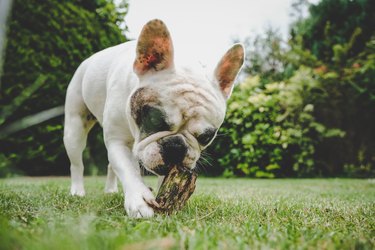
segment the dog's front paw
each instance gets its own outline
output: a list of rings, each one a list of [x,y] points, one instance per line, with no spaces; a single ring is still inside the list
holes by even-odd
[[[130,191],[125,193],[125,209],[128,215],[129,216],[133,218],[149,218],[153,216],[154,215],[154,211],[153,210],[148,204],[157,204],[155,200],[155,198],[151,191],[147,187],[143,187],[141,191],[137,190],[138,191]]]
[[[81,196],[81,197],[85,196],[85,191],[83,186],[82,185],[78,185],[72,184],[71,187],[70,191],[71,195],[76,196]]]

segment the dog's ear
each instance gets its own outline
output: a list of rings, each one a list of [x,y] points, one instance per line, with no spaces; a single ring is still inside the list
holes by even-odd
[[[160,71],[166,69],[173,68],[174,66],[173,46],[169,31],[166,26],[161,20],[156,19],[148,22],[143,28],[138,40],[136,51],[136,57],[133,68],[135,73],[139,76],[143,75],[150,71]]]
[[[216,68],[214,73],[217,80],[218,80],[219,86],[225,98],[229,98],[231,94],[233,87],[234,81],[239,71],[243,64],[244,60],[244,47],[240,44],[236,44],[231,47],[221,59]]]

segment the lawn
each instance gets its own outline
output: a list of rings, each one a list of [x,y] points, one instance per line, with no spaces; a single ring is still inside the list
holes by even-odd
[[[83,198],[71,197],[68,193],[70,182],[68,178],[17,178],[0,180],[0,249],[182,249],[341,249],[375,249],[375,180],[337,179],[304,179],[262,180],[246,179],[198,178],[196,191],[183,210],[172,216],[159,215],[152,219],[138,220],[128,218],[124,212],[122,194],[107,195],[103,193],[105,179],[101,177],[85,178],[87,196]],[[157,179],[149,177],[145,180],[154,187]]]

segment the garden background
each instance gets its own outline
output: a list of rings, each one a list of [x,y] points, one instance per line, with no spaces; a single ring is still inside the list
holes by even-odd
[[[309,2],[301,0],[293,2],[289,40],[282,39],[278,31],[271,27],[260,34],[252,34],[244,42],[247,49],[247,59],[245,67],[228,105],[227,116],[217,138],[204,155],[198,166],[202,175],[231,177],[240,176],[268,178],[283,177],[356,177],[369,178],[375,176],[375,7],[370,0],[323,0],[309,7],[308,17],[302,17],[298,11]],[[0,85],[0,177],[7,177],[17,175],[39,176],[44,175],[69,175],[69,162],[63,146],[63,123],[62,106],[69,81],[80,62],[99,50],[128,40],[125,34],[127,27],[124,19],[129,8],[127,1],[95,0],[39,1],[33,0],[25,1],[15,0],[8,19],[7,34]],[[84,153],[85,171],[87,175],[105,175],[107,160],[100,127],[96,126],[90,134],[87,148]]]

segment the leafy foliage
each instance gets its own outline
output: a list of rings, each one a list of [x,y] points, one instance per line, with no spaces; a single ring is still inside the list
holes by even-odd
[[[375,59],[375,42],[373,8],[369,1],[324,0],[317,5],[310,8],[310,16],[299,20],[293,24],[291,41],[283,42],[276,30],[270,29],[263,34],[247,40],[247,60],[245,72],[253,76],[240,84],[231,97],[226,120],[221,131],[223,135],[213,145],[210,152],[222,168],[218,172],[228,176],[234,175],[255,177],[308,176],[335,176],[368,177],[375,175]]]
[[[287,50],[286,45],[283,41],[278,31],[270,26],[263,34],[259,34],[253,38],[251,37],[247,38],[245,42],[246,54],[248,55],[244,70],[246,74],[253,75],[259,75],[261,83],[265,83],[273,81],[281,81],[289,71],[284,71],[284,65],[286,60],[285,55]]]
[[[307,0],[296,0],[293,5],[298,16],[291,29],[291,38],[287,42],[282,39],[276,30],[272,29],[247,41],[247,58],[244,81],[236,88],[228,104],[227,120],[220,131],[221,135],[209,149],[216,169],[210,169],[208,174],[217,174],[259,177],[310,176],[336,176],[375,177],[375,29],[374,4],[369,0],[323,0],[316,5],[312,5],[307,18],[301,17],[298,10]],[[116,7],[113,1],[101,0],[60,1],[54,0],[39,2],[35,0],[24,2],[17,0],[14,4],[9,28],[4,73],[1,78],[0,105],[0,129],[19,119],[63,104],[66,88],[73,73],[81,61],[95,52],[126,40],[123,33],[126,28],[123,18],[127,10],[126,0]],[[50,121],[19,132],[13,136],[0,135],[0,177],[12,172],[22,172],[30,175],[67,174],[69,165],[62,142],[62,117]],[[103,145],[100,128],[96,127],[89,138],[88,149],[83,153],[87,172],[94,174],[101,171],[107,163],[106,151]]]
[[[121,8],[117,8],[113,2],[104,0],[91,1],[87,0],[77,1],[72,0],[64,1],[53,0],[41,1],[30,0],[32,1],[14,1],[8,29],[8,37],[4,67],[4,72],[1,78],[1,89],[0,96],[1,114],[0,125],[4,126],[25,116],[64,104],[65,92],[69,81],[80,62],[95,52],[105,48],[125,41],[126,39],[123,33],[127,26],[122,30],[118,27],[122,22],[127,10],[126,2],[121,3]],[[69,165],[62,142],[62,127],[63,119],[59,117],[48,122],[22,131],[11,137],[3,138],[1,142],[1,157],[0,176],[9,172],[9,164],[18,171],[33,175],[48,174],[67,174]],[[105,149],[99,147],[96,154],[106,159]]]
[[[313,66],[317,76],[316,80],[321,81],[325,97],[316,103],[315,116],[317,120],[326,125],[339,128],[345,132],[345,137],[327,140],[320,144],[315,157],[319,163],[318,168],[326,168],[330,175],[344,174],[348,176],[367,177],[375,175],[375,133],[374,129],[375,125],[375,62],[374,58],[375,50],[375,34],[374,30],[375,20],[373,13],[375,13],[374,5],[368,0],[347,1],[343,0],[325,0],[310,8],[310,16],[295,25],[295,39],[300,39],[302,46],[306,51],[310,51],[321,62]]]
[[[226,137],[219,137],[214,149],[215,154],[219,156],[219,164],[225,167],[224,175],[229,176],[233,175],[257,177],[294,176],[315,176],[319,174],[319,170],[315,168],[314,154],[318,143],[324,138],[336,136],[343,136],[343,132],[336,129],[329,129],[317,122],[313,114],[314,108],[313,102],[315,97],[314,93],[319,91],[321,87],[319,82],[315,80],[312,70],[308,68],[302,67],[286,82],[272,82],[262,86],[259,76],[251,77],[240,84],[235,90],[228,104],[227,117],[220,131]]]
[[[349,57],[352,57],[363,51],[368,41],[372,38],[374,33],[375,19],[374,15],[375,11],[375,7],[371,0],[357,0],[353,1],[347,0],[322,0],[319,4],[310,6],[310,17],[297,23],[294,28],[293,33],[302,36],[304,47],[308,49],[321,60],[325,62],[331,62],[334,56],[335,50],[333,46],[345,44],[351,39],[353,32],[357,33],[357,38],[352,43],[350,47],[346,52]]]

